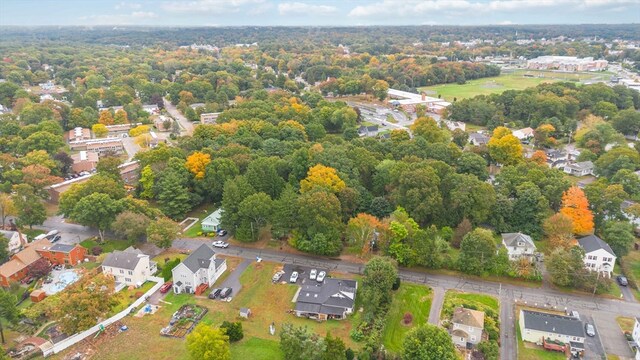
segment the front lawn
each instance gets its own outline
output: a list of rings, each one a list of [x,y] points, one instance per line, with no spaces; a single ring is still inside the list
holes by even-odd
[[[84,247],[91,253],[91,249],[96,246],[102,247],[102,253],[108,253],[118,250],[122,251],[135,243],[125,240],[118,240],[108,239],[101,243],[98,242],[97,239],[88,239],[81,242],[80,245]]]
[[[269,360],[284,358],[280,348],[278,340],[267,340],[254,337],[247,339],[246,338],[241,341],[231,345],[231,355],[232,359]]]
[[[396,293],[387,316],[385,328],[383,334],[383,341],[385,348],[393,352],[400,352],[402,349],[402,342],[407,332],[412,328],[427,323],[430,311],[432,296],[432,290],[425,286],[403,283]],[[410,313],[413,317],[412,323],[408,325],[404,325],[403,318],[405,313]]]
[[[499,307],[498,299],[492,296],[480,294],[472,293],[465,293],[451,290],[446,292],[445,298],[445,302],[448,300],[455,302],[453,303],[468,304],[481,304],[488,307],[494,311],[498,311]]]
[[[636,321],[632,318],[624,317],[620,316],[616,318],[616,321],[623,332],[632,332],[635,322]]]
[[[196,224],[192,226],[186,231],[182,234],[186,237],[191,237],[191,238],[195,237],[204,236],[201,234],[199,235],[197,234],[202,232],[201,221],[217,209],[217,205],[216,207],[215,204],[207,204],[198,207],[190,212],[187,216],[188,217],[198,218],[200,220]]]

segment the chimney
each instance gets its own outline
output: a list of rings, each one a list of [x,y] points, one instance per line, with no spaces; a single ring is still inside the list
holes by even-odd
[[[421,100],[424,101],[426,100],[426,96],[425,92],[421,92]]]

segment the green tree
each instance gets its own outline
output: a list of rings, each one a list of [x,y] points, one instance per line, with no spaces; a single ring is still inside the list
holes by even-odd
[[[326,346],[323,339],[316,334],[311,334],[306,327],[296,327],[285,322],[280,333],[280,347],[286,360],[322,360],[325,352]]]
[[[456,167],[456,171],[461,174],[469,174],[474,175],[484,182],[489,176],[488,169],[488,165],[485,159],[478,155],[474,153],[468,152],[463,152],[459,159],[458,157]]]
[[[285,185],[285,182],[278,173],[276,168],[277,158],[258,158],[250,163],[245,175],[248,181],[256,191],[265,193],[273,198],[277,198]]]
[[[199,184],[201,183],[205,194],[209,201],[218,202],[222,200],[224,186],[226,181],[234,178],[239,175],[239,170],[237,165],[232,160],[224,158],[215,158],[205,167],[205,177]]]
[[[106,194],[98,193],[93,193],[84,197],[77,202],[69,216],[70,219],[82,225],[97,228],[100,240],[104,242],[104,234],[106,230],[110,228],[116,217],[122,209],[122,204],[116,200],[113,199]]]
[[[366,263],[364,270],[362,284],[362,291],[363,305],[366,312],[370,314],[379,314],[389,305],[392,299],[391,291],[398,276],[397,266],[394,260],[383,257],[374,257]]]
[[[458,360],[457,353],[450,336],[445,329],[429,324],[425,324],[411,330],[406,336],[403,341],[402,360]]]
[[[179,231],[179,226],[175,222],[168,218],[161,217],[153,221],[152,220],[146,230],[147,240],[155,244],[159,247],[165,249],[171,247],[173,240],[176,238]]]
[[[5,320],[11,323],[15,323],[18,319],[19,315],[19,310],[17,307],[17,300],[16,296],[9,292],[3,289],[0,289],[0,336],[2,340],[2,344],[5,344],[5,341],[2,323],[4,319]]]
[[[397,176],[393,183],[395,188],[392,193],[392,198],[395,199],[396,204],[406,209],[409,213],[418,223],[425,224],[433,220],[442,213],[442,195],[440,191],[440,179],[434,169],[430,167],[424,167],[411,170],[404,171]]]
[[[236,237],[241,241],[255,241],[261,228],[267,225],[272,215],[273,209],[273,202],[269,196],[263,192],[259,192],[248,196],[241,202],[238,209],[238,213],[241,222],[237,232],[236,233]]]
[[[6,218],[8,217],[17,215],[17,210],[13,199],[10,194],[4,193],[0,193],[0,218],[2,222],[2,226],[4,229]]]
[[[594,164],[596,173],[607,178],[612,176],[620,170],[623,169],[628,169],[633,171],[637,170],[640,165],[640,154],[635,150],[631,149],[626,146],[621,147],[617,147],[610,150],[598,158]]]
[[[22,153],[27,153],[36,150],[43,150],[50,154],[54,154],[59,149],[64,146],[64,142],[62,136],[56,135],[46,131],[39,131],[30,135],[25,139],[24,139],[20,145],[20,149]]]
[[[559,286],[566,287],[580,287],[586,278],[585,276],[587,271],[584,266],[584,250],[578,247],[574,247],[569,250],[565,250],[564,248],[556,248],[548,257],[545,261],[547,270],[553,283]]]
[[[474,274],[481,274],[489,270],[496,255],[496,246],[493,237],[493,233],[489,230],[478,228],[465,235],[461,243],[460,254],[458,260],[458,268],[465,273]]]
[[[328,332],[324,340],[326,347],[324,355],[322,360],[344,360],[345,358],[346,347],[344,341],[338,337],[334,337]]]
[[[221,221],[223,227],[227,229],[234,235],[240,225],[241,227],[240,209],[240,205],[244,199],[256,192],[254,188],[250,185],[245,176],[238,176],[233,179],[227,180],[224,187],[222,202],[222,207],[224,210]]]
[[[614,116],[612,118],[612,123],[614,128],[618,131],[624,134],[636,135],[640,130],[640,113],[639,113],[633,109],[627,109],[619,112]]]
[[[2,234],[0,234],[0,262],[3,263],[8,259],[10,255],[8,249],[9,243],[9,239],[5,236]]]
[[[322,249],[324,255],[336,255],[341,249],[341,242],[340,237],[342,226],[340,202],[336,196],[330,192],[320,188],[315,189],[304,193],[298,197],[296,205],[297,213],[297,229],[300,235],[299,239],[295,245],[298,249],[305,251],[317,253]],[[316,236],[322,234],[321,238]]]
[[[635,241],[635,237],[633,233],[633,227],[630,223],[621,221],[609,221],[605,223],[603,234],[603,239],[608,243],[615,254],[619,259],[628,254],[632,246]]]
[[[141,191],[140,192],[140,197],[143,199],[152,199],[154,196],[154,192],[155,174],[152,169],[150,165],[148,165],[143,168],[141,172],[141,176],[139,182]]]
[[[236,342],[240,340],[244,337],[242,323],[240,322],[235,322],[223,321],[220,328],[225,330],[225,334],[229,337],[229,342]]]
[[[122,238],[126,238],[130,242],[141,240],[146,234],[147,228],[149,226],[150,220],[146,215],[127,210],[126,210],[116,216],[112,226],[116,235]]]
[[[27,184],[20,184],[13,187],[14,193],[13,198],[13,202],[15,206],[18,219],[18,224],[23,225],[28,225],[31,229],[33,225],[41,225],[46,219],[46,211],[44,205],[39,197],[35,193],[34,188]]]
[[[419,136],[424,138],[430,143],[441,143],[448,142],[451,137],[450,133],[445,129],[439,127],[437,123],[433,118],[429,117],[425,117],[423,118],[417,118],[413,124],[410,128],[415,136]]]
[[[105,156],[100,158],[96,166],[97,173],[105,176],[110,177],[119,182],[123,180],[121,180],[119,165],[122,163],[119,157],[113,156]]]
[[[126,194],[125,190],[121,182],[111,177],[105,176],[100,174],[96,174],[83,183],[73,185],[65,192],[61,195],[59,203],[59,213],[69,217],[75,206],[82,198],[94,193],[100,193],[108,195],[111,198],[115,200],[119,200],[124,198]]]
[[[230,360],[231,358],[229,338],[224,332],[224,330],[200,323],[186,338],[186,344],[187,350],[193,360]]]
[[[156,183],[155,190],[160,207],[164,214],[172,218],[177,219],[183,216],[192,208],[192,203],[190,194],[186,183],[186,179],[174,171],[167,169],[159,178]]]

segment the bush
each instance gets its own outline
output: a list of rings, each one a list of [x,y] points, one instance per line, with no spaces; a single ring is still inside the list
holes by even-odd
[[[353,360],[355,358],[355,354],[353,350],[351,348],[347,348],[345,351],[345,356],[346,360]]]
[[[96,256],[100,255],[103,251],[102,247],[98,246],[94,246],[93,248],[92,246],[91,253],[95,256]]]
[[[401,280],[400,277],[396,277],[396,278],[392,286],[392,290],[398,290],[401,284]]]
[[[362,331],[358,329],[352,329],[350,332],[350,336],[354,341],[359,342],[363,340],[365,336],[364,335]]]
[[[224,321],[219,328],[224,330],[227,336],[229,336],[229,342],[237,342],[243,338],[243,332],[242,323],[238,322],[234,322]]]
[[[162,269],[161,274],[164,279],[165,282],[171,279],[172,277],[172,269],[180,263],[180,260],[181,259],[177,258],[172,261],[167,262],[163,268]]]
[[[483,341],[478,344],[478,350],[482,352],[485,360],[498,360],[499,358],[499,347],[497,341]]]
[[[406,325],[408,325],[412,323],[413,317],[411,313],[408,312],[404,314],[403,319],[403,323]]]

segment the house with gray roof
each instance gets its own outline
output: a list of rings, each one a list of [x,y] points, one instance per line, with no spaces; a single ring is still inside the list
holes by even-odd
[[[586,268],[591,271],[599,271],[603,275],[607,277],[611,277],[611,272],[613,271],[616,260],[616,255],[608,244],[597,236],[595,235],[588,235],[588,236],[578,239],[578,245],[583,248],[585,252],[584,261]]]
[[[468,142],[475,146],[486,145],[487,145],[490,138],[486,135],[481,133],[476,132],[469,134]]]
[[[194,293],[200,285],[205,284],[209,287],[213,285],[220,276],[225,272],[227,268],[226,259],[217,259],[215,249],[210,244],[202,244],[186,258],[172,270],[173,280],[173,289],[175,294],[184,293]]]
[[[568,349],[573,353],[580,353],[584,351],[585,333],[583,324],[578,318],[548,313],[521,309],[519,316],[519,324],[522,340],[537,344],[552,343],[556,346],[564,347],[565,351]]]
[[[296,302],[295,311],[296,316],[319,320],[338,319],[345,319],[347,315],[353,313],[354,309],[357,287],[357,281],[331,278],[327,278],[321,283],[303,284],[293,299]]]
[[[523,257],[531,259],[536,251],[536,246],[530,236],[519,232],[520,233],[505,233],[501,234],[502,240],[502,245],[507,251],[510,260],[517,260]]]
[[[593,175],[594,166],[593,162],[589,161],[582,162],[572,163],[564,166],[564,172],[573,176],[582,176]]]
[[[377,136],[379,129],[378,125],[374,125],[366,126],[363,125],[359,127],[358,131],[358,135],[361,137],[373,137]]]
[[[149,256],[135,251],[120,251],[116,250],[107,255],[101,266],[104,274],[114,277],[116,284],[116,289],[121,289],[125,286],[141,286],[151,276],[157,271],[157,264],[150,260]]]

